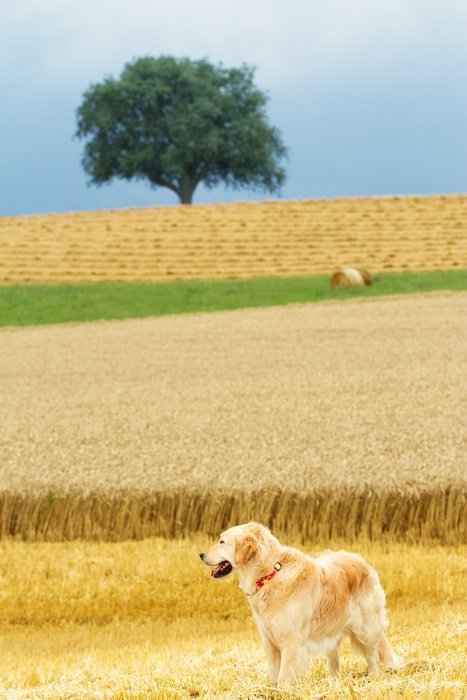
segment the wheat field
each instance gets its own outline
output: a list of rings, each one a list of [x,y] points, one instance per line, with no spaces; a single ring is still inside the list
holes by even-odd
[[[371,272],[441,270],[462,269],[467,267],[467,194],[448,195],[297,200],[166,207],[29,216],[0,217],[0,284],[29,283],[88,282],[104,280],[139,281],[168,281],[182,279],[234,279],[273,276],[287,276],[330,273],[344,264],[368,268]]]
[[[453,543],[466,540],[466,439],[467,292],[430,294],[126,321],[1,330],[2,358],[0,420],[0,462],[1,466],[0,527],[1,535],[39,539],[176,537],[198,531],[214,534],[229,523],[256,518],[283,532],[309,539],[359,536]]]

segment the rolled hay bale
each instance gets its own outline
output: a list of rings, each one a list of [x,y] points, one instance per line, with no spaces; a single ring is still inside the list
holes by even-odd
[[[367,286],[372,284],[373,280],[369,272],[363,268],[349,267],[344,267],[333,274],[331,278],[331,288],[344,288],[360,286]]]

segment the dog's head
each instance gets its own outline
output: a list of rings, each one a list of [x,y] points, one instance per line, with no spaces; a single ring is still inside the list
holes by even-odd
[[[222,533],[219,542],[205,552],[200,553],[201,560],[207,565],[212,567],[211,576],[217,579],[222,578],[231,573],[233,569],[249,565],[255,560],[269,532],[267,528],[254,521],[246,524],[235,526]]]

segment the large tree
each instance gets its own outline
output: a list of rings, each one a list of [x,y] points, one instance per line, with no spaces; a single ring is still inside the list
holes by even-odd
[[[278,191],[285,178],[285,172],[280,163],[287,153],[279,131],[268,123],[266,112],[267,96],[254,85],[254,69],[250,66],[228,69],[204,60],[194,61],[163,56],[158,58],[144,57],[127,64],[118,80],[111,77],[89,87],[77,112],[77,137],[86,140],[82,164],[92,183],[97,184],[108,182],[115,178],[147,180],[151,186],[168,188],[176,193],[182,203],[191,203],[194,191],[200,182],[211,188],[221,183],[236,188],[246,187],[273,193]]]

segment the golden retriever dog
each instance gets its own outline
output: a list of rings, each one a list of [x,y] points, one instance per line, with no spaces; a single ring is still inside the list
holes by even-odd
[[[335,677],[339,668],[338,652],[342,640],[346,635],[350,637],[353,650],[363,655],[367,662],[369,674],[378,672],[382,666],[395,668],[400,665],[384,633],[388,625],[385,604],[385,595],[376,572],[360,555],[343,551],[336,552],[326,551],[315,559],[294,548],[284,546],[261,524],[252,522],[230,528],[222,534],[219,542],[199,555],[203,562],[212,568],[211,576],[216,579],[224,578],[234,570],[238,574],[240,587],[246,594],[261,635],[271,681],[280,685],[293,685],[304,673],[310,654],[326,654],[329,673]]]

